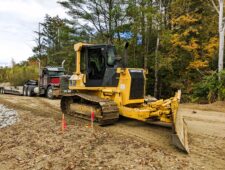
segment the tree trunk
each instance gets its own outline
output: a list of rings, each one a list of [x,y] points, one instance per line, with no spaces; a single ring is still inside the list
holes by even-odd
[[[158,34],[157,40],[155,54],[155,72],[154,77],[155,75],[154,91],[154,97],[157,98],[158,96],[158,63],[159,65],[158,60],[158,53],[160,38],[159,40],[159,36]]]
[[[223,70],[223,65],[224,49],[224,28],[223,13],[223,8],[224,0],[220,0],[219,3],[219,51],[218,66],[218,72],[220,73]],[[221,96],[219,90],[218,93],[218,100],[221,100]],[[219,83],[221,80],[221,78],[219,73],[218,79],[219,79]]]
[[[160,39],[160,35],[159,33],[161,24],[160,26],[161,23],[162,25],[162,20],[160,24],[160,22],[158,23],[156,24],[158,24],[157,29],[158,32],[156,45],[155,56],[155,76],[154,91],[154,97],[157,98],[158,96],[158,84],[159,76],[158,78],[159,63],[158,54]],[[160,9],[159,10],[161,16],[162,14],[162,1],[160,0],[159,3],[160,3],[159,5]]]
[[[223,65],[224,49],[224,28],[223,13],[223,5],[224,1],[223,3],[224,0],[220,0],[219,8],[220,6],[219,13],[219,52],[218,67],[218,72],[221,72],[223,69]],[[219,75],[219,77],[219,82],[221,79]]]
[[[142,42],[142,54],[141,52],[142,58],[142,67],[145,68],[146,64],[146,56],[145,52],[146,46],[145,47],[146,43],[146,25],[145,16],[146,18],[144,10],[146,6],[146,4],[145,0],[142,0],[140,4],[141,8],[141,20],[140,18],[141,22],[140,24],[141,26]]]
[[[114,1],[110,0],[108,2],[108,6],[109,18],[108,22],[109,30],[108,40],[108,44],[113,44],[113,40],[112,25],[112,20],[113,20],[112,16],[113,2]]]

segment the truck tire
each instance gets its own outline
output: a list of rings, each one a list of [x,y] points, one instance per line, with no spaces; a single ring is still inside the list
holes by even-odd
[[[52,86],[49,86],[46,93],[46,97],[50,99],[54,99]]]
[[[27,96],[27,88],[24,87],[23,90],[23,96]]]
[[[32,90],[33,89],[29,88],[27,90],[27,96],[31,97],[32,95]]]

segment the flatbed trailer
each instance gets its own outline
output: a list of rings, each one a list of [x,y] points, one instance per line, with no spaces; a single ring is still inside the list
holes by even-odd
[[[0,94],[10,94],[14,95],[29,96],[29,97],[34,96],[45,96],[51,99],[56,98],[58,98],[60,95],[60,85],[54,86],[54,84],[49,84],[48,86],[44,87],[40,87],[38,83],[39,83],[38,81],[34,80],[27,80],[23,85],[19,86],[3,85],[3,87],[0,83]]]
[[[0,94],[10,94],[19,95],[23,95],[23,86],[0,86]]]

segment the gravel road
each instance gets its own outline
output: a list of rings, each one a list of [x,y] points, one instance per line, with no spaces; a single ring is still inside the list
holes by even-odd
[[[18,115],[16,111],[12,109],[9,109],[3,105],[0,104],[0,128],[1,128],[12,125],[12,124],[16,123],[17,120],[18,122]]]
[[[15,124],[0,129],[0,169],[99,169],[147,169],[224,169],[225,165],[225,118],[224,103],[219,104],[213,112],[214,105],[195,105],[189,104],[181,105],[182,110],[188,125],[188,129],[190,153],[189,155],[183,153],[173,146],[170,136],[171,129],[154,126],[145,123],[123,118],[114,125],[103,127],[94,126],[94,132],[88,127],[89,122],[76,119],[74,117],[66,116],[67,128],[63,134],[61,131],[61,115],[59,107],[59,100],[51,100],[36,97],[32,98],[20,96],[0,95],[0,103],[17,112],[19,119]],[[222,108],[217,110],[220,106]]]

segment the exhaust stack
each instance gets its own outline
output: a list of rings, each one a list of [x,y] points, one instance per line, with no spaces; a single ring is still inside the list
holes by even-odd
[[[129,43],[127,42],[126,41],[124,48],[124,59],[123,66],[125,69],[128,65],[128,62],[127,49],[129,47]]]
[[[61,65],[64,69],[64,64],[66,60],[63,60]]]

